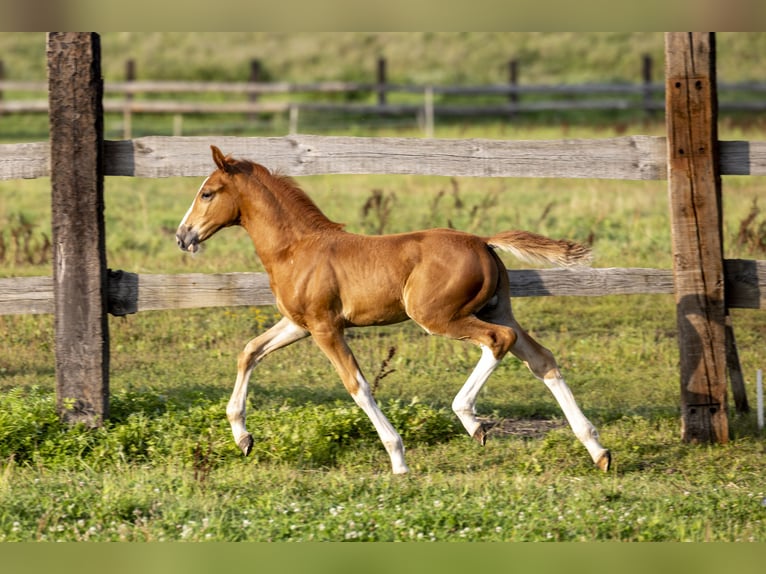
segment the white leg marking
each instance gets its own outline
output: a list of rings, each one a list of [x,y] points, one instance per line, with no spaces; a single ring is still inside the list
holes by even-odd
[[[355,402],[367,415],[373,424],[379,436],[391,459],[392,469],[393,474],[403,474],[409,471],[404,459],[404,446],[400,436],[380,409],[373,396],[368,383],[361,373],[357,372],[356,378],[359,385],[357,393],[352,395]]]
[[[248,434],[245,424],[246,416],[246,399],[249,380],[255,366],[266,356],[272,352],[308,336],[308,332],[293,323],[288,318],[283,318],[269,330],[249,342],[241,353],[241,358],[253,357],[246,369],[238,369],[237,377],[231,397],[227,405],[226,412],[234,438],[237,443]]]
[[[607,450],[600,444],[598,431],[594,426],[584,415],[580,409],[570,389],[562,377],[559,375],[546,377],[543,381],[553,394],[565,415],[574,433],[586,448],[594,461],[596,463]]]
[[[518,338],[511,350],[515,355],[525,363],[535,377],[544,382],[556,399],[574,433],[587,449],[594,462],[600,466],[606,454],[608,461],[608,450],[601,446],[597,430],[581,411],[572,393],[561,374],[551,352],[537,343],[524,331],[514,321],[515,329],[518,334]]]
[[[494,356],[493,352],[488,347],[481,345],[482,353],[481,357],[477,365],[454,399],[452,404],[452,408],[471,437],[474,435],[481,425],[475,415],[475,404],[479,393],[491,374],[495,369],[499,362]]]
[[[234,439],[236,443],[244,436],[248,434],[245,424],[246,416],[246,399],[249,380],[253,369],[251,368],[243,372],[237,374],[237,377],[232,394],[226,408],[227,419],[229,420]]]

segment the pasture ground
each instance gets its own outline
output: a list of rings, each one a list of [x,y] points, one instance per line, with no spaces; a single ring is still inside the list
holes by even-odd
[[[564,422],[552,396],[513,357],[504,361],[479,398],[479,413],[502,423],[483,449],[462,433],[448,406],[478,358],[478,351],[461,343],[427,336],[411,324],[352,332],[350,342],[369,378],[380,378],[376,397],[404,437],[411,476],[391,477],[387,458],[366,420],[347,395],[330,365],[309,340],[269,357],[254,373],[249,396],[249,427],[257,439],[254,454],[245,460],[232,443],[223,411],[234,379],[236,356],[247,340],[277,319],[271,308],[228,308],[144,313],[110,320],[112,417],[102,430],[64,429],[55,417],[52,316],[5,316],[0,322],[0,540],[399,541],[766,541],[766,444],[753,414],[731,416],[732,441],[723,447],[680,443],[678,404],[678,352],[672,295],[586,298],[518,298],[513,301],[518,320],[557,356],[574,394],[614,454],[614,469],[606,475],[597,471]],[[325,176],[301,178],[300,183],[330,216],[358,232],[394,231],[448,225],[480,233],[518,227],[593,243],[597,267],[671,267],[666,183],[583,180],[497,180],[412,177]],[[177,251],[172,234],[198,186],[200,178],[161,180],[109,178],[106,185],[107,262],[111,268],[143,273],[248,271],[260,268],[248,239],[241,229],[223,230],[195,258]],[[49,275],[49,182],[38,180],[0,182],[4,276]],[[725,257],[764,258],[759,242],[766,224],[757,209],[766,188],[765,178],[724,178]],[[755,371],[763,367],[764,311],[733,310],[734,323],[750,403],[755,406]],[[760,133],[732,131],[721,139],[759,139]],[[627,133],[656,133],[662,126],[632,126]],[[596,131],[578,130],[577,137],[615,135],[605,128]],[[465,130],[442,137],[488,137]],[[560,137],[543,130],[537,137]]]

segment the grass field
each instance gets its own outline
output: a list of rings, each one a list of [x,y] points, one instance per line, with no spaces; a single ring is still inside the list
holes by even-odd
[[[576,397],[614,455],[614,469],[599,473],[564,421],[552,395],[513,357],[503,361],[478,400],[478,413],[502,423],[483,448],[465,435],[448,407],[479,357],[478,351],[462,343],[434,337],[409,324],[350,332],[349,341],[370,380],[383,375],[375,396],[404,438],[411,475],[390,476],[388,459],[369,422],[354,405],[326,359],[309,340],[272,355],[256,369],[250,386],[248,426],[257,440],[251,458],[243,458],[231,440],[224,412],[234,379],[237,354],[247,341],[279,318],[269,307],[150,312],[110,320],[111,419],[99,430],[61,426],[54,407],[53,319],[49,316],[0,316],[0,541],[148,541],[171,540],[210,541],[766,541],[766,443],[753,414],[729,416],[733,439],[726,446],[690,445],[680,442],[677,329],[672,295],[586,298],[550,297],[514,299],[517,319],[556,355]],[[483,234],[509,227],[593,242],[596,267],[671,267],[666,183],[587,180],[485,179],[400,176],[316,176],[298,181],[330,216],[358,232],[388,232],[447,225]],[[202,178],[153,179],[108,178],[105,189],[108,266],[138,273],[260,271],[260,263],[242,229],[223,230],[195,257],[179,252],[172,236]],[[1,276],[50,275],[49,180],[0,182]],[[726,257],[763,259],[764,215],[752,209],[765,197],[766,177],[724,178],[724,240]],[[764,311],[732,310],[750,404],[755,404],[754,378],[763,364]],[[513,125],[439,127],[436,137],[562,138],[562,125],[514,129]],[[610,137],[626,125],[566,126],[576,137]],[[728,124],[726,137],[759,140],[763,134],[756,125]],[[662,124],[630,124],[627,133],[661,133]],[[374,193],[383,198],[390,210],[363,210]]]

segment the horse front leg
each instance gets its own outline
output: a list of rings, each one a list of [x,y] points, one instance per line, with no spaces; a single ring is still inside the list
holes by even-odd
[[[228,420],[236,443],[245,456],[249,455],[253,446],[253,437],[247,430],[245,425],[246,417],[246,399],[249,380],[255,366],[266,356],[272,352],[289,345],[308,336],[308,332],[285,317],[264,333],[250,341],[239,355],[238,362],[237,376],[233,391],[226,410]]]
[[[404,458],[404,448],[402,439],[376,403],[369,384],[363,375],[341,331],[319,329],[321,330],[312,330],[312,336],[320,348],[330,360],[338,373],[345,387],[351,395],[355,402],[365,413],[373,424],[389,456],[394,474],[406,474],[409,470]]]
[[[473,438],[483,446],[485,445],[488,432],[493,425],[479,421],[476,415],[475,405],[479,393],[486,382],[495,369],[499,362],[490,348],[481,345],[482,355],[478,364],[452,402],[452,408],[468,433]]]

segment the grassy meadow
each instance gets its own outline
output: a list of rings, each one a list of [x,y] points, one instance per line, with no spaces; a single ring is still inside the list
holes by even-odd
[[[256,441],[252,456],[243,458],[233,443],[224,412],[234,381],[237,355],[248,340],[279,319],[274,308],[222,308],[151,312],[110,319],[111,417],[100,430],[61,426],[55,411],[52,316],[0,316],[0,541],[766,541],[766,444],[752,414],[730,416],[732,440],[726,445],[690,445],[680,442],[678,350],[673,296],[514,298],[515,313],[523,326],[554,352],[583,411],[596,424],[615,461],[610,473],[598,472],[564,420],[551,394],[512,356],[499,366],[477,401],[479,415],[501,422],[482,448],[465,434],[448,406],[479,358],[478,350],[460,342],[429,336],[411,323],[349,332],[349,341],[369,379],[377,381],[376,398],[404,439],[411,475],[391,476],[388,458],[370,424],[348,396],[329,363],[309,339],[269,356],[255,371],[250,384],[248,426]],[[330,217],[361,233],[385,233],[447,225],[477,233],[516,228],[593,243],[596,267],[672,267],[666,183],[587,180],[444,178],[409,176],[314,176],[298,181]],[[141,273],[218,272],[262,270],[243,229],[222,230],[195,257],[177,250],[173,233],[200,183],[200,178],[142,179],[114,177],[105,182],[108,267]],[[0,181],[0,277],[50,275],[49,180]],[[724,256],[763,259],[766,222],[759,203],[766,194],[766,177],[725,177],[724,182]],[[663,133],[662,122],[612,123],[601,118],[595,123],[562,122],[437,125],[436,137],[559,138]],[[765,314],[760,310],[731,311],[750,404],[755,405],[755,371],[764,366]],[[722,139],[763,139],[760,123],[722,120]],[[2,117],[12,134],[26,120]],[[335,130],[336,134],[358,134],[358,126]]]

